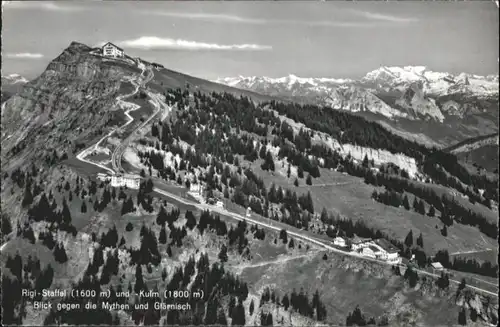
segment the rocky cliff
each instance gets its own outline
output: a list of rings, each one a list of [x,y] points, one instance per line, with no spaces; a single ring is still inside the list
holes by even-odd
[[[140,73],[136,66],[125,62],[111,61],[92,54],[89,46],[74,42],[48,65],[46,69],[39,77],[24,85],[21,91],[2,104],[2,124],[1,151],[4,169],[14,168],[33,157],[43,158],[54,150],[60,155],[74,151],[77,144],[81,144],[102,134],[120,118],[121,112],[116,111],[116,99],[123,77]]]

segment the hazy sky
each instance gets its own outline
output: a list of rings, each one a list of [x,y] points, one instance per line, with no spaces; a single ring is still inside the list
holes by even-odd
[[[105,41],[111,41],[123,47],[128,54],[161,63],[171,69],[210,79],[236,75],[278,77],[290,74],[306,77],[338,77],[357,78],[381,66],[421,65],[435,71],[462,72],[481,74],[498,74],[499,40],[498,34],[499,14],[495,4],[490,1],[450,2],[435,1],[389,2],[305,2],[149,2],[145,1],[85,2],[2,2],[2,74],[19,73],[31,78],[40,74],[51,60],[57,56],[74,40],[93,46]]]

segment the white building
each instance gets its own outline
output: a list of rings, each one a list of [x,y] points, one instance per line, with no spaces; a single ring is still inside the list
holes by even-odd
[[[346,247],[346,243],[345,240],[341,237],[336,237],[333,242],[334,244],[334,245],[342,247]]]
[[[111,176],[108,175],[103,173],[98,173],[97,175],[97,179],[103,181],[111,181]]]
[[[363,248],[362,248],[361,252],[365,257],[374,258],[374,259],[378,257],[380,250],[377,248],[371,245]]]
[[[360,238],[356,236],[352,239],[351,243],[352,245],[352,250],[356,251],[360,249],[364,248],[368,246],[371,239],[365,238]]]
[[[401,263],[402,259],[399,255],[399,249],[395,247],[395,246],[385,239],[378,239],[373,242],[373,246],[377,247],[380,251],[378,257],[379,259],[387,261],[395,264],[397,263]]]
[[[193,193],[201,195],[203,191],[203,186],[200,184],[196,184],[192,183],[191,185],[190,183],[190,189],[189,191]]]
[[[136,175],[128,174],[116,174],[111,176],[111,186],[116,187],[126,186],[127,188],[134,189],[139,189],[141,177]]]
[[[124,57],[124,50],[110,42],[107,42],[102,48],[102,52],[103,56],[107,57],[120,58]]]
[[[432,269],[435,271],[443,271],[444,269],[444,268],[440,262],[433,262],[432,264],[431,262]]]

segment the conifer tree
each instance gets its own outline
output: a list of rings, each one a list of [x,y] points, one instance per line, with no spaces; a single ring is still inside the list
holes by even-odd
[[[70,225],[72,220],[70,211],[66,201],[66,199],[64,199],[63,202],[62,216],[64,224],[69,225]]]
[[[228,315],[232,318],[236,303],[235,298],[231,295],[229,300],[228,309]]]
[[[409,200],[406,194],[405,195],[403,199],[403,205],[406,210],[410,210],[410,207]]]
[[[223,244],[218,256],[219,258],[222,263],[227,262],[228,258],[227,252],[227,248],[226,245]]]
[[[218,312],[217,319],[217,324],[221,326],[227,326],[228,324],[226,317],[226,316],[223,309],[221,307]]]
[[[158,240],[161,244],[166,244],[167,237],[166,236],[166,232],[165,225],[163,225],[160,231],[159,237]]]
[[[304,176],[304,170],[302,166],[303,165],[299,165],[297,169],[297,174],[299,178],[303,178]]]
[[[362,166],[366,168],[370,167],[369,166],[369,161],[366,153],[362,162]]]
[[[467,325],[467,319],[465,309],[466,308],[462,307],[459,313],[458,318],[458,324],[463,326]]]
[[[28,225],[28,227],[24,229],[23,233],[23,237],[29,240],[31,242],[29,243],[35,244],[36,240],[33,230],[31,227],[31,226]]]
[[[204,322],[206,326],[213,325],[215,325],[217,321],[217,313],[220,306],[218,301],[216,298],[215,300],[209,301],[207,304],[206,309],[205,318]]]
[[[415,196],[413,200],[413,210],[417,212],[418,212],[419,206],[419,201],[417,197]]]
[[[140,264],[137,264],[136,268],[135,279],[134,292],[138,293],[142,290],[143,290],[145,285],[144,282],[142,272],[142,268]]]
[[[25,186],[24,197],[22,201],[22,206],[25,207],[26,207],[32,204],[33,200],[33,196],[32,194],[30,185],[27,182]]]
[[[471,308],[470,311],[471,309],[470,313],[470,317],[471,321],[476,322],[478,317],[478,314],[475,308]]]
[[[186,226],[189,230],[193,230],[193,229],[196,225],[196,219],[193,214],[192,211],[188,210],[187,210],[185,214],[186,222]]]
[[[262,312],[260,316],[260,320],[261,326],[273,326],[273,317],[271,312],[267,312],[267,313]]]
[[[435,209],[433,205],[431,205],[429,209],[428,216],[430,217],[434,217],[436,212],[435,213]]]
[[[167,272],[165,266],[162,271],[162,280],[165,281],[167,276]]]
[[[407,247],[411,247],[413,244],[413,235],[412,230],[410,230],[405,239],[404,243]]]
[[[55,246],[54,251],[54,256],[56,261],[60,263],[64,263],[68,260],[66,252],[63,244],[61,243],[59,243]]]
[[[1,231],[2,237],[3,237],[11,233],[12,231],[12,226],[9,217],[6,213],[2,212],[1,215]]]
[[[122,236],[120,240],[119,246],[117,247],[121,247],[125,245],[126,243],[126,242],[124,238],[124,236]]]
[[[283,297],[282,301],[281,302],[285,310],[288,310],[289,305],[290,305],[288,296],[286,293]]]
[[[416,241],[417,245],[421,247],[422,249],[423,247],[423,237],[421,232],[420,234]]]
[[[245,310],[241,301],[238,301],[238,305],[231,311],[233,311],[231,316],[232,320],[232,326],[244,326],[245,324]]]
[[[166,211],[163,205],[162,205],[156,219],[156,223],[161,226],[162,225],[164,225],[168,218],[167,212]]]

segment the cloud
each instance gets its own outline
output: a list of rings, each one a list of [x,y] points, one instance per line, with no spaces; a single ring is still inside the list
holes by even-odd
[[[180,18],[184,18],[188,19],[209,21],[216,22],[231,22],[235,23],[258,24],[265,24],[267,20],[260,19],[241,17],[241,16],[225,14],[200,13],[184,12],[174,12],[152,11],[143,11],[142,13],[150,15],[155,15],[169,17]]]
[[[307,26],[340,27],[373,27],[377,25],[373,23],[361,22],[336,21],[302,21],[282,20],[278,20],[277,23],[285,24],[302,25]]]
[[[40,59],[44,57],[44,55],[39,53],[30,53],[24,52],[26,53],[8,53],[4,54],[6,58],[17,59]]]
[[[136,39],[117,42],[122,46],[130,48],[145,49],[166,49],[189,50],[245,50],[250,51],[269,50],[273,48],[271,46],[254,44],[235,44],[227,45],[184,40],[180,39],[165,38],[161,38],[153,36],[144,36]]]
[[[57,2],[45,1],[2,1],[2,9],[37,9],[49,11],[66,12],[70,12],[79,11],[85,9],[81,7],[71,4],[70,6],[66,5],[71,1],[60,2],[56,3]],[[61,5],[62,2],[65,5]]]
[[[395,23],[407,23],[416,22],[419,20],[418,19],[410,17],[403,17],[388,15],[377,13],[365,11],[353,10],[348,10],[349,12],[354,14],[360,16],[373,20],[388,22]]]
[[[252,18],[235,15],[225,14],[202,13],[182,12],[148,11],[142,11],[143,14],[176,18],[180,18],[217,23],[235,23],[255,25],[268,25],[272,24],[277,25],[292,25],[328,27],[372,27],[376,26],[376,22],[367,22],[339,20],[313,20],[309,21],[305,20],[285,19],[272,19]],[[414,19],[396,17],[367,12],[363,12],[354,10],[347,10],[351,13],[375,20],[396,23],[414,21]]]

